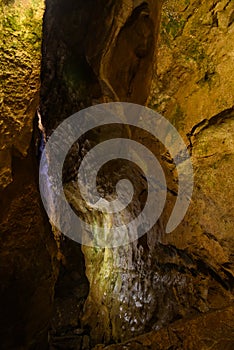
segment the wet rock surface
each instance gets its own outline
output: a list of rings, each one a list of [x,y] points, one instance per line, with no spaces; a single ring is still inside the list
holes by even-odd
[[[189,318],[196,324],[194,334],[199,331],[198,326],[203,316],[209,330],[213,328],[213,322],[208,316],[211,312],[226,315],[224,310],[233,302],[232,247],[232,191],[230,176],[233,159],[233,132],[232,123],[233,117],[230,75],[230,67],[221,53],[227,42],[231,48],[232,24],[225,28],[211,24],[200,29],[200,18],[206,11],[231,13],[230,3],[220,4],[221,10],[217,9],[218,3],[184,2],[166,1],[163,7],[160,38],[157,59],[157,71],[149,102],[151,107],[164,114],[177,128],[190,148],[194,166],[195,184],[194,193],[189,211],[180,226],[171,234],[165,234],[165,228],[175,202],[178,184],[176,168],[167,151],[149,135],[132,129],[130,137],[145,144],[157,156],[167,176],[168,186],[167,204],[159,221],[148,234],[128,246],[114,249],[82,247],[89,284],[89,293],[80,316],[82,328],[88,329],[91,347],[98,343],[120,342],[152,330],[164,334],[165,327],[179,319],[181,326]],[[80,36],[85,22],[76,21],[68,27],[64,20],[59,28],[51,19],[57,16],[61,20],[58,2],[50,2],[45,20],[44,57],[43,66],[44,71],[41,101],[42,116],[48,135],[58,122],[79,109],[98,102],[123,100],[138,103],[146,103],[151,77],[147,64],[153,58],[153,51],[149,49],[152,38],[152,23],[154,22],[154,36],[157,36],[157,6],[149,2],[138,7],[129,2],[129,6],[109,2],[109,12],[115,15],[113,22],[105,12],[99,17],[100,23],[95,22],[86,32],[86,40],[84,45],[73,46],[69,35],[70,31],[81,26]],[[108,138],[108,130],[85,136],[71,151],[64,177],[66,195],[73,207],[82,215],[87,215],[87,220],[91,220],[92,213],[79,209],[80,198],[77,189],[74,158],[79,165],[82,158],[93,145]],[[136,182],[136,200],[129,214],[139,211],[144,200],[144,183],[138,170],[125,164],[114,170],[112,163],[100,177],[100,184],[113,189],[120,172],[125,173]],[[172,343],[167,346],[162,342],[161,348],[186,348],[188,343]],[[91,4],[81,4],[84,21],[90,21],[86,12]],[[77,66],[82,67],[82,75],[74,75]],[[221,89],[226,97],[222,101],[217,97]],[[208,73],[212,67],[220,71],[215,75]],[[70,8],[64,5],[65,15],[69,17]],[[139,22],[141,37],[135,36]],[[125,66],[118,66],[116,62],[124,60]],[[101,37],[100,42],[93,36],[94,32]],[[194,349],[200,347],[199,339],[197,345],[191,345]],[[101,222],[102,217],[95,217],[96,222]],[[225,171],[224,184],[220,179]],[[141,344],[131,343],[133,348]],[[77,35],[77,44],[82,41]],[[124,52],[130,52],[125,58]],[[105,175],[110,170],[111,176]],[[226,328],[226,335],[231,326]],[[97,14],[101,7],[97,6]],[[120,134],[127,131],[119,130]]]
[[[156,57],[156,45],[159,29],[161,1],[97,1],[94,6],[92,0],[82,1],[47,0],[46,5],[42,51],[40,112],[47,137],[60,122],[82,108],[102,102],[123,101],[145,104],[149,94],[153,71],[152,62],[157,60],[157,65],[149,105],[169,119],[182,135],[190,150],[194,168],[194,193],[188,213],[178,228],[169,235],[164,231],[174,205],[178,188],[176,168],[166,149],[149,134],[133,129],[98,130],[86,135],[73,146],[67,158],[63,176],[65,193],[74,209],[89,220],[103,221],[101,216],[92,217],[92,213],[80,207],[80,195],[77,189],[77,168],[90,147],[114,135],[127,136],[146,145],[158,159],[166,174],[168,190],[167,204],[159,221],[148,233],[132,244],[116,249],[84,247],[64,237],[53,227],[54,238],[42,207],[38,190],[38,168],[34,135],[32,140],[33,121],[38,103],[42,7],[33,3],[19,22],[18,2],[4,2],[1,18],[4,29],[2,55],[1,125],[3,137],[0,142],[1,178],[1,286],[0,290],[1,324],[1,348],[6,349],[45,349],[48,343],[47,332],[50,321],[49,343],[50,349],[95,349],[229,349],[233,348],[233,259],[233,144],[233,90],[232,86],[233,58],[233,1],[165,1],[162,10],[159,44]],[[98,182],[103,192],[115,193],[115,182],[122,176],[127,176],[135,185],[134,205],[129,207],[129,218],[139,212],[146,201],[146,184],[141,172],[130,163],[110,163],[100,172]],[[58,277],[58,259],[60,264]]]
[[[129,101],[141,104],[146,102],[149,92],[152,74],[151,63],[154,56],[156,40],[159,24],[161,2],[147,1],[138,2],[130,1],[109,1],[108,5],[102,1],[98,1],[93,12],[91,2],[75,1],[70,3],[54,1],[48,1],[44,21],[44,37],[42,66],[41,111],[43,123],[48,136],[58,123],[62,120],[81,109],[94,104],[111,101]],[[82,247],[85,261],[86,273],[89,283],[89,293],[85,303],[83,311],[80,315],[81,326],[89,330],[91,346],[99,342],[117,341],[129,337],[138,329],[138,333],[143,332],[146,324],[152,316],[152,312],[146,317],[139,311],[135,317],[135,303],[139,304],[140,310],[145,307],[145,315],[150,309],[150,298],[148,287],[143,287],[143,283],[149,283],[143,270],[142,276],[138,276],[138,264],[144,265],[133,257],[133,253],[139,256],[136,242],[136,246],[113,251],[109,249],[95,249],[87,247]],[[67,158],[66,167],[63,174],[67,197],[76,209],[73,197],[78,201],[76,194],[75,182],[77,174],[77,165],[89,148],[96,143],[109,138],[111,134],[109,130],[105,129],[84,136],[79,145],[75,145]],[[129,164],[115,169],[117,173],[123,171],[139,177],[139,172],[130,169]],[[110,183],[109,189],[114,187],[109,175],[100,178],[101,184]],[[122,128],[114,131],[115,135],[125,135],[129,132]],[[141,205],[137,198],[136,208],[140,209]],[[112,168],[113,164],[106,169],[108,173]],[[125,326],[130,324],[131,317],[131,328]],[[66,252],[62,249],[63,254],[67,256]],[[147,306],[143,303],[147,299]]]
[[[180,350],[184,349],[193,350],[202,349],[206,350],[211,349],[217,350],[221,349],[226,350],[230,350],[234,347],[233,320],[233,307],[229,307],[229,308],[205,314],[196,318],[180,320],[157,332],[152,332],[143,335],[121,344],[108,346],[98,345],[94,348],[95,350],[108,349],[124,350],[125,349],[138,349],[169,350],[176,349]]]

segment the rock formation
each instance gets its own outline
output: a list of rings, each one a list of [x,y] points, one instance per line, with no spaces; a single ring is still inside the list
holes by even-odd
[[[226,309],[215,311],[190,319],[177,321],[170,325],[158,331],[148,333],[121,344],[107,346],[101,345],[97,345],[94,350],[99,350],[103,349],[110,350],[120,350],[124,349],[141,350],[151,349],[155,350],[176,349],[187,349],[191,350],[202,349],[209,349],[220,350],[218,349],[231,350],[233,347],[233,337],[230,331],[234,327],[233,322],[233,306]]]
[[[1,139],[0,143],[1,243],[0,263],[1,267],[0,307],[1,311],[1,348],[6,349],[46,349],[48,328],[50,322],[50,349],[128,349],[229,349],[233,348],[233,227],[233,188],[232,184],[234,115],[233,106],[233,2],[226,0],[166,0],[118,0],[46,0],[45,13],[42,1],[3,0],[1,4],[1,35],[3,44],[1,49]],[[147,146],[159,161],[166,175],[168,191],[167,203],[157,224],[143,237],[127,246],[112,249],[81,246],[65,237],[50,225],[41,202],[38,187],[38,166],[43,138],[49,137],[59,123],[74,113],[88,106],[111,101],[126,101],[149,106],[166,117],[178,130],[189,148],[194,168],[194,191],[190,207],[183,221],[172,233],[166,234],[165,228],[174,205],[178,188],[177,171],[167,149],[150,135],[135,128],[115,128],[114,135],[131,138]],[[108,128],[100,128],[83,136],[71,149],[65,162],[63,178],[66,196],[75,210],[79,211],[80,200],[75,182],[77,178],[77,169],[84,155],[93,146],[113,135]],[[134,205],[129,207],[132,216],[143,208],[146,198],[146,185],[140,169],[127,162],[118,162],[105,165],[99,174],[98,185],[113,194],[117,178],[127,176],[135,186]],[[88,221],[90,213],[80,210]],[[38,115],[43,136],[38,130]],[[44,12],[43,37],[41,32]],[[42,63],[40,50],[42,42]]]
[[[42,26],[42,18],[44,9],[43,1],[33,1],[23,2],[17,0],[13,2],[1,1],[1,50],[1,68],[0,72],[1,98],[0,126],[1,130],[0,149],[0,201],[1,205],[0,246],[1,285],[0,290],[0,316],[1,349],[46,349],[48,328],[51,316],[55,282],[57,273],[57,248],[44,210],[42,206],[38,188],[38,162],[36,156],[36,148],[37,136],[33,134],[33,123],[39,102],[40,74],[40,53]]]
[[[41,107],[42,120],[48,135],[60,121],[83,108],[98,103],[110,101],[126,101],[144,104],[148,96],[153,72],[151,63],[154,57],[156,40],[159,26],[160,10],[161,2],[147,1],[108,1],[108,3],[99,0],[95,5],[95,13],[92,9],[93,3],[89,1],[84,3],[77,1],[66,2],[48,1],[45,17],[44,28],[42,72]],[[86,272],[90,285],[89,297],[86,301],[82,323],[83,327],[91,328],[91,335],[92,343],[115,341],[121,340],[134,334],[133,329],[138,328],[138,334],[144,330],[147,322],[140,312],[135,316],[135,301],[145,308],[141,301],[133,299],[132,291],[136,289],[136,299],[150,298],[142,295],[150,292],[146,286],[145,292],[141,291],[141,283],[145,283],[144,277],[137,277],[138,272],[133,265],[138,261],[131,263],[132,250],[138,251],[137,247],[113,251],[109,249],[102,250],[83,247],[86,266]],[[71,181],[76,175],[72,166],[67,165],[71,170],[65,177],[65,182],[69,182],[67,194],[75,192]],[[86,143],[84,139],[79,146],[79,154],[73,154],[78,163]],[[102,131],[102,140],[106,137],[109,131]],[[132,266],[132,273],[129,272],[129,262]],[[147,317],[152,318],[153,309]],[[127,327],[131,318],[131,328]],[[92,134],[89,139],[94,142]],[[122,279],[126,280],[122,287]],[[138,278],[143,280],[138,283]],[[128,309],[127,303],[131,304]]]

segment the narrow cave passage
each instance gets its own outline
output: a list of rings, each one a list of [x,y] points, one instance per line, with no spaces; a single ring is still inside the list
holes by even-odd
[[[44,17],[42,55],[40,104],[40,113],[44,131],[48,137],[59,122],[85,107],[105,102],[124,101],[145,104],[148,96],[152,77],[152,68],[159,26],[161,3],[152,1],[135,3],[111,2],[106,7],[102,1],[95,3],[95,14],[92,2],[72,1],[68,3],[64,1],[48,1]],[[157,319],[153,315],[156,305],[152,284],[154,278],[150,259],[145,256],[150,250],[147,239],[129,246],[114,249],[85,247],[63,237],[59,248],[62,256],[60,273],[55,290],[55,313],[53,321],[53,328],[50,333],[52,346],[63,343],[65,349],[69,342],[74,342],[74,332],[78,332],[77,342],[88,342],[91,347],[99,343],[113,343],[123,341],[148,330]],[[136,129],[102,127],[86,134],[71,149],[65,161],[63,176],[67,197],[71,199],[75,190],[74,183],[77,179],[77,167],[88,148],[111,137],[124,137],[129,136],[138,141],[142,134]],[[112,193],[119,178],[127,176],[135,185],[135,206],[130,209],[136,215],[144,206],[145,184],[140,170],[128,162],[109,162],[99,175],[100,186]],[[159,152],[158,143],[151,151]],[[96,221],[103,220],[98,215]],[[138,304],[138,311],[134,309]]]
[[[229,350],[234,348],[233,284],[233,171],[234,157],[233,138],[234,124],[233,93],[233,1],[119,0],[13,0],[0,2],[1,35],[2,39],[0,77],[0,209],[0,348],[4,350],[60,350],[141,349]],[[64,195],[74,213],[96,228],[93,238],[108,237],[113,223],[122,228],[119,236],[144,229],[139,225],[126,232],[128,220],[137,217],[145,208],[149,194],[146,160],[137,150],[130,158],[110,159],[104,153],[108,160],[98,171],[95,187],[103,201],[113,202],[119,197],[118,186],[124,178],[123,191],[132,199],[119,218],[86,207],[79,188],[78,175],[83,160],[98,145],[112,139],[130,140],[145,146],[158,162],[165,176],[166,184],[156,181],[166,192],[165,205],[159,218],[147,232],[128,244],[112,247],[95,244],[81,245],[79,240],[67,238],[49,218],[44,208],[40,191],[41,164],[45,164],[44,173],[50,187],[49,158],[43,163],[43,151],[54,131],[70,116],[89,107],[113,102],[125,102],[140,106],[148,106],[165,117],[176,129],[188,148],[194,171],[194,189],[189,208],[181,223],[169,234],[166,229],[179,193],[179,175],[187,159],[174,159],[167,145],[154,136],[157,126],[147,131],[135,125],[128,126],[115,122],[85,131],[79,139],[72,143],[67,153],[61,173]],[[65,227],[72,226],[61,204],[51,199],[51,207]],[[55,148],[58,153],[66,147],[77,126],[73,125]],[[88,180],[93,174],[89,169],[84,173]],[[81,231],[81,237],[87,237],[86,230]],[[156,200],[151,207],[156,212]],[[122,140],[118,148],[125,148]],[[93,165],[99,162],[93,157]],[[136,119],[145,119],[137,114]]]

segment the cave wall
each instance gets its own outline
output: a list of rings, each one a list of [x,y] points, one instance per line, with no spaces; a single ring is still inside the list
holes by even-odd
[[[190,148],[195,171],[195,187],[192,203],[183,223],[170,235],[165,234],[165,226],[175,201],[176,184],[171,180],[176,174],[173,164],[165,162],[166,150],[153,145],[148,135],[133,133],[136,140],[144,141],[160,159],[169,178],[168,204],[160,221],[145,237],[129,246],[112,250],[82,247],[90,290],[80,270],[77,277],[75,269],[83,269],[81,247],[63,238],[60,247],[62,254],[62,273],[56,287],[59,297],[70,288],[77,298],[70,298],[65,308],[74,313],[67,322],[90,329],[91,343],[121,341],[153,329],[157,330],[180,318],[192,317],[194,349],[198,348],[196,338],[199,333],[204,341],[201,346],[211,346],[206,342],[207,332],[202,333],[201,324],[209,330],[215,327],[215,321],[218,316],[223,333],[212,334],[218,348],[221,343],[216,339],[226,333],[226,349],[231,345],[230,334],[224,322],[233,316],[233,309],[228,307],[232,301],[233,273],[233,189],[231,176],[233,165],[233,95],[232,91],[233,5],[232,1],[164,1],[157,57],[155,47],[159,29],[161,1],[96,1],[94,12],[92,0],[82,1],[47,0],[44,19],[40,111],[47,136],[64,119],[80,109],[97,103],[120,100],[143,104],[147,101],[153,72],[152,62],[157,61],[149,105],[169,119],[178,129]],[[1,139],[0,143],[1,229],[1,347],[9,349],[45,348],[57,272],[57,249],[41,204],[37,186],[38,179],[35,140],[39,143],[39,135],[33,135],[33,120],[39,103],[41,26],[44,7],[42,2],[17,0],[1,2],[1,36],[3,44],[1,50]],[[190,328],[186,328],[188,338],[183,345],[174,334],[184,335],[183,320],[177,322],[174,329],[165,328],[131,343],[132,348],[162,344],[170,332],[168,346],[186,346],[191,343]],[[67,193],[75,191],[70,182],[74,175],[71,170],[67,176]],[[78,159],[86,150],[88,139],[82,141],[78,148]],[[60,313],[53,323],[63,325]],[[80,325],[81,307],[88,294]],[[131,170],[133,179],[139,177],[139,172]],[[82,303],[74,310],[74,303],[81,299]],[[125,165],[122,170],[129,172],[129,167]],[[139,192],[143,185],[139,182]]]
[[[179,320],[158,331],[153,331],[134,338],[123,343],[106,346],[100,344],[94,347],[93,350],[100,350],[104,349],[109,350],[120,350],[124,349],[137,350],[155,349],[159,350],[172,349],[186,349],[193,350],[202,349],[207,350],[211,348],[215,350],[225,349],[226,350],[232,350],[234,342],[232,331],[229,330],[233,328],[233,306],[222,310],[215,311],[186,320]]]
[[[42,69],[42,80],[40,110],[47,135],[57,126],[59,122],[82,108],[99,103],[113,101],[127,101],[145,105],[150,90],[152,74],[152,61],[155,54],[156,43],[160,19],[161,1],[99,1],[95,2],[95,12],[92,1],[47,1],[46,8],[44,26]],[[82,327],[90,329],[91,343],[117,341],[128,338],[133,334],[143,332],[154,312],[154,308],[150,304],[151,282],[138,274],[139,270],[137,266],[139,258],[137,243],[132,247],[114,250],[110,249],[99,249],[88,247],[82,247],[85,260],[86,272],[89,282],[89,294],[85,304],[82,320]],[[87,150],[89,144],[97,140],[95,134],[88,135],[74,149],[70,159],[75,159],[78,163]],[[74,183],[76,165],[67,162],[68,170],[65,175],[66,189],[66,195],[72,201],[75,192]],[[98,142],[107,138],[109,130],[102,130]],[[135,304],[137,300],[141,308],[136,312]],[[142,264],[142,269],[148,269],[148,265]],[[142,307],[145,314],[149,313],[147,317],[142,315]],[[125,167],[125,173],[129,172],[129,166]],[[127,130],[120,130],[121,136]],[[140,289],[146,284],[145,291]],[[139,301],[148,300],[146,304]],[[103,183],[107,178],[103,177]],[[110,166],[107,171],[111,170]]]
[[[0,292],[0,327],[1,349],[46,349],[48,328],[52,310],[52,302],[57,271],[57,250],[40,198],[38,187],[38,161],[36,157],[38,135],[33,133],[33,126],[35,118],[35,131],[37,126],[36,110],[39,104],[40,72],[42,21],[44,9],[43,1],[17,1],[1,1],[0,7],[1,39],[0,96],[1,94],[0,121],[1,138],[0,143],[0,263],[1,268],[0,277],[1,281]]]
[[[168,278],[168,272],[180,279],[183,275],[186,280],[186,292],[183,293],[182,281],[175,281],[172,293],[169,297],[168,308],[166,312],[169,317],[173,303],[173,294],[177,296],[177,306],[181,320],[172,322],[168,320],[163,328],[118,345],[111,345],[105,349],[120,349],[124,347],[131,349],[145,349],[149,348],[162,349],[232,349],[234,344],[233,331],[233,214],[233,178],[232,173],[233,163],[233,108],[234,102],[232,73],[234,68],[233,51],[233,1],[176,1],[170,0],[163,3],[157,54],[157,65],[155,69],[151,92],[148,102],[150,107],[164,115],[178,130],[189,147],[194,167],[194,192],[188,212],[179,227],[172,233],[159,235],[159,240],[164,248],[160,255],[160,272],[164,271],[164,278]],[[173,202],[166,209],[162,218],[162,227],[167,222]],[[167,286],[167,296],[170,292],[169,286],[172,282],[171,276]],[[166,306],[166,299],[159,296],[158,299]],[[168,157],[168,167],[173,168]],[[95,349],[105,348],[99,345]],[[167,248],[170,256],[165,254]]]
[[[160,17],[161,2],[108,1],[103,11],[103,1],[97,2],[92,12],[92,1],[80,2],[47,1],[43,47],[41,105],[42,120],[48,135],[65,118],[85,107],[98,103],[112,101],[127,101],[143,104],[147,101],[152,75],[152,60],[157,62],[151,95],[148,100],[149,106],[160,112],[174,124],[190,148],[195,172],[195,189],[190,209],[181,225],[171,234],[165,234],[165,227],[175,202],[177,188],[175,167],[163,146],[153,142],[149,136],[133,130],[131,136],[138,141],[143,141],[159,159],[167,175],[168,185],[168,198],[164,213],[155,227],[141,239],[128,246],[115,249],[82,247],[89,284],[89,292],[82,319],[82,326],[90,330],[91,344],[121,341],[150,330],[158,330],[176,320],[187,317],[195,318],[201,314],[227,308],[232,302],[233,277],[232,272],[233,242],[231,234],[233,221],[231,196],[232,190],[230,174],[233,161],[233,146],[231,140],[233,133],[233,97],[231,93],[230,52],[227,48],[232,47],[232,2],[165,1],[163,5],[158,53],[156,57],[155,47]],[[74,194],[76,187],[72,181],[76,176],[71,162],[69,173],[65,175],[66,194],[75,208]],[[87,136],[73,151],[78,163],[89,148],[93,135]],[[140,194],[142,184],[139,173],[125,165],[122,169],[139,182],[137,186]],[[136,206],[140,207],[142,198],[136,200]],[[103,177],[103,183],[110,178]],[[102,141],[107,136],[104,131]]]
[[[143,105],[147,100],[150,89],[153,70],[151,65],[154,54],[155,44],[159,23],[161,2],[127,1],[96,1],[94,10],[92,0],[87,2],[54,0],[47,2],[44,23],[42,71],[41,104],[42,119],[48,134],[55,125],[70,115],[85,107],[102,102],[122,100],[123,101],[133,101]],[[143,88],[139,82],[145,83]]]
[[[211,275],[226,289],[233,290],[233,202],[233,190],[231,170],[233,166],[233,110],[234,102],[232,73],[234,68],[233,51],[233,1],[166,1],[163,6],[157,59],[158,63],[153,81],[149,105],[170,120],[183,137],[190,150],[194,168],[194,191],[191,205],[183,223],[171,234],[166,237],[164,241],[192,255],[197,260],[204,271]],[[222,306],[222,291],[208,284],[203,291],[204,311],[214,307]]]

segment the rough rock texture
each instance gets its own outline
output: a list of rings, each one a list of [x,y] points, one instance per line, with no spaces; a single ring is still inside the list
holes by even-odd
[[[115,136],[131,135],[134,140],[142,142],[159,158],[168,179],[168,199],[163,216],[149,233],[129,246],[113,249],[103,249],[84,247],[62,237],[59,243],[63,254],[59,278],[55,289],[56,298],[50,334],[51,349],[87,349],[98,343],[120,342],[148,331],[154,331],[116,348],[189,349],[233,349],[233,309],[229,306],[233,300],[233,189],[231,176],[233,167],[233,1],[164,1],[155,78],[149,104],[169,119],[178,129],[190,148],[195,170],[195,189],[190,209],[181,225],[171,235],[165,234],[165,227],[174,204],[177,187],[175,166],[164,148],[147,134],[138,130],[119,129],[114,131]],[[51,312],[56,270],[57,250],[41,205],[37,187],[37,166],[32,138],[32,123],[38,103],[42,2],[17,0],[1,2],[1,34],[2,38],[1,97],[0,185],[1,193],[1,280],[0,297],[1,319],[1,349],[45,349],[48,324]],[[85,107],[101,102],[126,101],[144,104],[149,94],[160,15],[161,1],[151,0],[96,1],[86,0],[47,0],[44,22],[42,81],[40,110],[47,137],[64,118]],[[75,183],[77,166],[90,147],[111,136],[110,130],[105,128],[84,136],[72,149],[64,171],[65,192],[70,202],[79,211],[80,198],[76,194]],[[117,179],[124,175],[136,183],[134,203],[130,211],[130,216],[141,210],[145,200],[145,182],[139,169],[127,163],[107,164],[100,174],[99,185],[112,194]],[[101,221],[101,216],[91,220]]]
[[[158,53],[157,58],[158,64],[150,100],[150,105],[169,119],[177,128],[190,148],[194,167],[194,192],[192,202],[185,219],[178,229],[163,239],[163,244],[169,244],[190,254],[199,264],[200,268],[213,276],[223,287],[228,289],[233,287],[233,224],[234,220],[232,174],[234,149],[233,144],[233,112],[234,98],[232,73],[234,68],[233,49],[233,38],[234,34],[233,17],[234,9],[232,1],[165,1],[163,8]],[[211,287],[204,287],[202,300],[206,303],[209,299],[221,306],[222,294]],[[208,307],[204,305],[204,311]]]
[[[29,1],[26,5],[24,1],[19,0],[14,2],[1,1],[0,32],[1,47],[0,84],[1,120],[0,129],[1,133],[0,148],[0,157],[1,161],[0,172],[1,177],[0,184],[0,188],[5,188],[12,180],[11,160],[12,148],[22,156],[26,156],[32,138],[33,120],[39,102],[40,64],[41,55],[40,53],[43,11],[44,11],[43,1]]]
[[[81,109],[90,105],[106,101],[129,101],[141,104],[146,102],[150,88],[152,73],[152,63],[159,24],[161,1],[104,1],[100,0],[95,3],[95,11],[92,1],[47,1],[44,26],[44,36],[42,70],[41,109],[43,123],[48,136],[60,121]],[[110,249],[101,250],[85,247],[81,248],[85,256],[86,272],[90,285],[89,294],[85,304],[82,326],[90,330],[92,343],[115,341],[128,338],[135,332],[142,333],[152,317],[155,308],[150,304],[151,296],[151,281],[144,277],[145,271],[139,276],[138,262],[140,254],[136,243],[133,247],[129,247],[114,251]],[[101,136],[94,134],[88,135],[73,149],[64,175],[64,179],[72,195],[67,194],[70,201],[74,193],[74,189],[71,180],[75,179],[77,165],[72,159],[79,163],[90,144],[94,144],[110,136],[110,130],[101,130]],[[115,130],[116,134],[123,135],[124,130]],[[127,165],[124,170],[128,172],[134,174]],[[141,262],[143,271],[147,267]],[[120,172],[120,168],[114,170],[115,173]],[[139,313],[135,308],[139,303]],[[114,168],[108,167],[107,172]],[[145,316],[140,312],[144,309]],[[137,255],[133,258],[133,251]],[[139,207],[141,202],[137,201]]]
[[[179,1],[169,0],[164,2],[161,23],[160,37],[157,57],[158,65],[156,71],[149,104],[166,117],[177,127],[183,136],[191,132],[195,126],[201,123],[205,123],[214,116],[228,109],[233,107],[233,82],[232,75],[234,62],[233,55],[234,46],[233,41],[233,33],[234,7],[233,2],[228,0],[203,2],[198,0],[186,1]]]
[[[44,38],[42,68],[41,110],[43,121],[48,133],[55,127],[55,121],[58,123],[74,112],[96,103],[115,100],[134,101],[143,105],[148,98],[153,70],[151,64],[153,59],[160,14],[160,1],[121,1],[117,2],[112,0],[108,1],[100,0],[95,3],[95,9],[92,1],[88,0],[84,3],[80,1],[62,1],[55,0],[46,2],[46,9],[44,25]]]
[[[172,247],[177,254],[189,257],[181,265],[176,258],[174,262],[181,270],[183,266],[193,274],[192,284],[187,284],[187,294],[191,285],[194,297],[190,300],[189,307],[197,309],[201,313],[217,308],[221,309],[227,304],[232,302],[233,294],[226,295],[226,290],[233,291],[233,224],[234,220],[232,172],[234,161],[234,149],[233,145],[234,129],[234,116],[233,71],[234,67],[233,50],[233,41],[234,35],[233,16],[234,10],[232,1],[165,1],[162,11],[162,16],[157,58],[157,66],[149,104],[172,122],[183,137],[190,149],[194,168],[194,191],[192,201],[188,213],[179,227],[172,234],[161,236],[161,243],[166,247]],[[180,345],[172,343],[180,348],[232,348],[234,343],[226,339],[231,337],[233,326],[230,318],[226,321],[227,331],[230,327],[230,335],[219,334],[219,328],[208,318],[208,327],[212,334],[212,328],[216,328],[213,333],[214,341],[209,344],[194,344],[193,339],[187,344]],[[217,313],[225,319],[226,311]],[[164,223],[168,220],[169,213],[165,213]],[[181,301],[181,292],[178,292],[179,304]],[[191,267],[195,261],[196,269]],[[187,338],[186,332],[181,336]],[[167,345],[161,349],[168,349]]]
[[[38,187],[38,166],[36,156],[36,148],[33,139],[33,121],[39,101],[40,48],[43,10],[43,1],[16,1],[2,1],[0,6],[1,10],[0,16],[1,26],[0,34],[1,38],[0,97],[1,102],[0,123],[1,134],[0,149],[0,262],[1,269],[0,274],[1,285],[0,290],[0,327],[1,349],[46,349],[48,328],[51,315],[54,286],[56,278],[56,257],[57,251],[46,216],[42,207]]]
[[[167,176],[168,184],[168,200],[162,217],[149,233],[129,246],[113,249],[97,249],[82,246],[90,288],[85,305],[81,325],[89,330],[92,346],[96,343],[118,342],[151,330],[157,330],[178,319],[198,316],[214,310],[227,308],[232,301],[233,277],[232,273],[233,253],[232,223],[233,219],[232,186],[230,177],[233,161],[233,105],[231,73],[231,52],[225,48],[233,46],[232,2],[166,1],[163,9],[160,42],[157,59],[158,65],[150,105],[163,114],[178,128],[191,150],[195,173],[195,189],[190,210],[181,225],[171,234],[164,233],[174,202],[177,187],[175,166],[164,148],[142,131],[131,130],[131,137],[137,141],[143,142],[159,159]],[[104,101],[127,101],[144,104],[147,99],[151,77],[151,67],[159,20],[160,3],[155,1],[108,1],[104,9],[102,0],[96,3],[94,12],[91,2],[55,1],[47,1],[43,51],[41,104],[42,119],[48,135],[65,118],[84,107]],[[77,166],[90,147],[112,135],[105,129],[88,135],[73,147],[67,160],[64,179],[67,198],[79,213],[79,199],[75,182]],[[124,173],[136,184],[135,206],[130,214],[140,211],[145,200],[144,195],[145,184],[140,171],[126,163],[122,165],[112,163],[100,174],[99,183],[106,190],[113,190],[116,179]],[[215,20],[201,24],[202,18],[208,14]],[[124,130],[115,130],[119,136]],[[101,221],[101,217],[94,217],[97,222]],[[86,211],[87,221],[90,214]]]
[[[110,350],[125,350],[129,349],[140,350],[148,349],[157,350],[170,350],[174,349],[183,350],[195,350],[199,349],[206,350],[210,349],[215,350],[229,350],[233,349],[234,343],[234,334],[233,330],[234,326],[233,307],[230,307],[221,311],[215,311],[198,317],[194,319],[180,320],[157,332],[151,332],[135,338],[130,341],[117,345],[106,346],[100,345],[96,346],[94,350],[99,350],[103,349]]]

